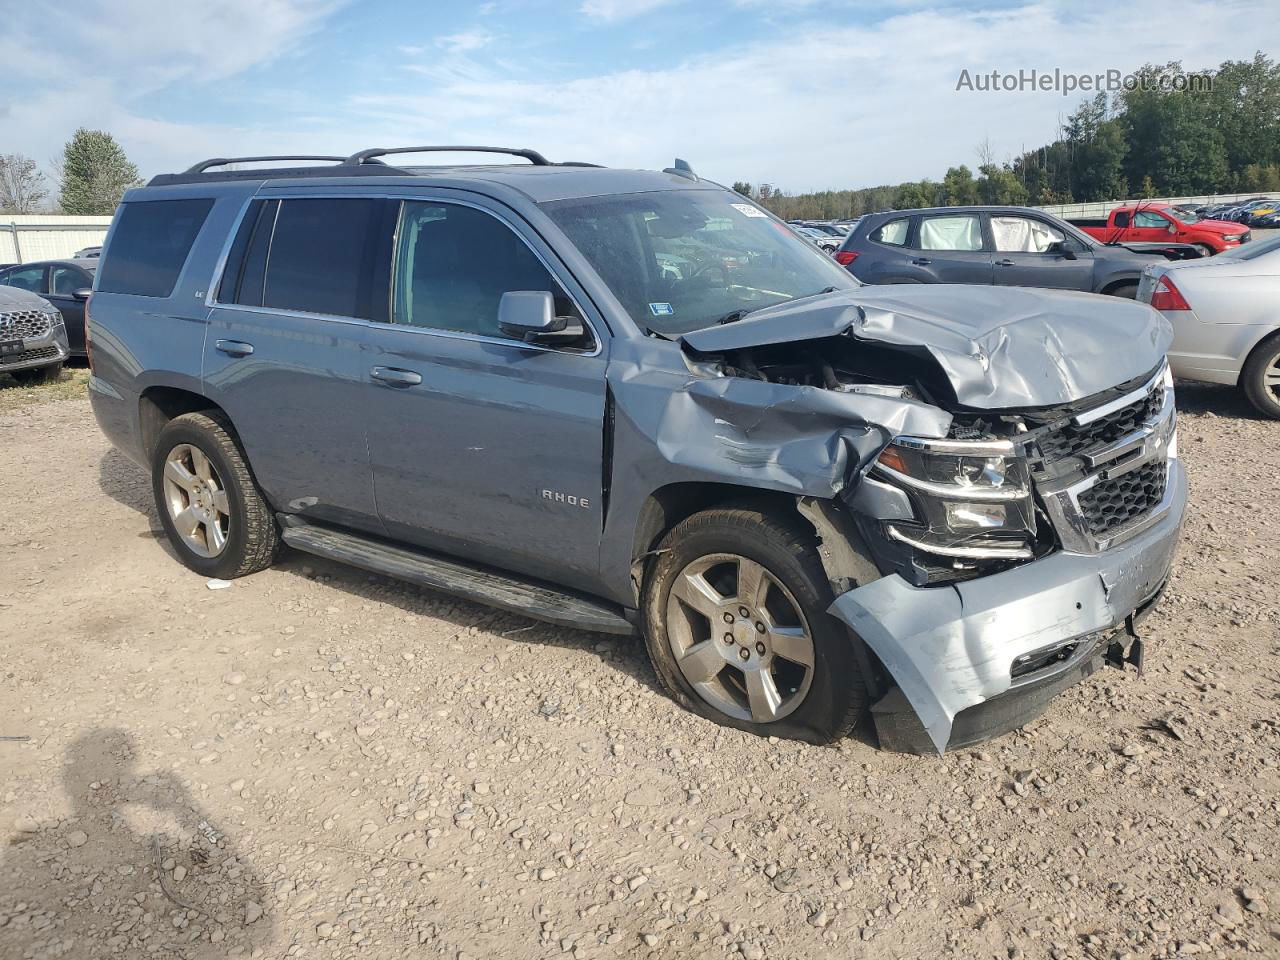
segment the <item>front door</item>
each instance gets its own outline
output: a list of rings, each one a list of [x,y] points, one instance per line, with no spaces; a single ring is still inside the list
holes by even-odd
[[[1092,287],[1093,255],[1083,244],[1036,217],[993,215],[988,218],[994,252],[994,282],[998,285],[1037,287],[1089,291]]]
[[[371,325],[364,363],[369,394],[367,428],[379,513],[390,536],[524,573],[589,589],[597,578],[602,513],[606,343],[588,327],[576,303],[544,264],[554,257],[535,235],[518,234],[498,210],[435,200],[404,200],[400,216],[392,297],[392,323]],[[497,327],[498,304],[504,291],[548,290],[556,297],[557,315],[571,315],[584,329],[581,340],[553,346],[524,343],[506,336]]]
[[[70,351],[74,354],[81,355],[85,354],[85,336],[84,323],[85,301],[76,297],[74,293],[93,287],[93,277],[85,270],[74,264],[53,264],[50,268],[47,298],[61,313],[67,333]]]

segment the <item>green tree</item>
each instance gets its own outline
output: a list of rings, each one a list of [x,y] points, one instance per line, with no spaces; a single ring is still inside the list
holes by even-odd
[[[943,205],[971,205],[977,202],[977,188],[972,173],[965,164],[949,168],[944,176],[941,187]]]
[[[63,213],[79,215],[112,215],[126,189],[140,184],[137,167],[129,162],[123,150],[111,135],[103,131],[79,128],[65,146],[63,160],[63,182],[59,201]]]
[[[747,197],[752,197],[752,187],[749,182],[739,181],[735,181],[732,186],[732,189],[736,192]]]
[[[979,168],[979,177],[976,184],[978,196],[982,203],[993,205],[1021,205],[1027,203],[1027,191],[1010,167],[991,162],[982,164]]]

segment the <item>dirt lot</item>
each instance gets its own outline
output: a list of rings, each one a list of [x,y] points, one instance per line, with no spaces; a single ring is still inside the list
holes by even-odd
[[[1176,581],[1149,626],[1147,673],[1106,671],[1060,698],[1026,731],[939,759],[887,755],[856,739],[830,749],[762,740],[717,728],[680,710],[659,691],[639,645],[542,625],[294,554],[273,569],[216,591],[177,564],[158,535],[147,477],[100,437],[86,401],[0,385],[0,736],[31,739],[0,741],[0,957],[497,957],[1040,958],[1280,955],[1280,424],[1255,420],[1229,390],[1183,387],[1181,449],[1191,471],[1194,501]]]

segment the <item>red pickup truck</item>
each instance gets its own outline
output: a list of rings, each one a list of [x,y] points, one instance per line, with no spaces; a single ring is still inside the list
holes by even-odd
[[[1204,257],[1235,248],[1250,239],[1250,231],[1239,224],[1223,221],[1203,220],[1167,204],[1145,202],[1115,207],[1106,219],[1068,219],[1069,223],[1105,244],[1141,242],[1146,243],[1166,242],[1192,244]]]

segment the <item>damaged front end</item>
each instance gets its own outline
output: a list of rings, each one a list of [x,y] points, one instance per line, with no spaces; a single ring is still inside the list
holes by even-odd
[[[744,380],[840,395],[863,441],[850,448],[831,487],[832,505],[818,515],[811,500],[801,507],[825,541],[838,537],[844,549],[825,549],[823,557],[838,595],[830,610],[873,651],[892,684],[873,711],[883,746],[916,752],[954,748],[1024,724],[1053,696],[1104,661],[1141,660],[1135,625],[1162,591],[1172,564],[1186,498],[1186,480],[1178,460],[1172,383],[1163,355],[1170,339],[1166,323],[1141,305],[1033,291],[1004,291],[998,299],[980,288],[913,288],[909,291],[860,291],[770,310],[733,325],[684,336],[688,363],[702,385]],[[772,406],[791,406],[793,395],[779,389]],[[743,421],[727,410],[721,428]],[[850,558],[866,553],[875,570]]]

